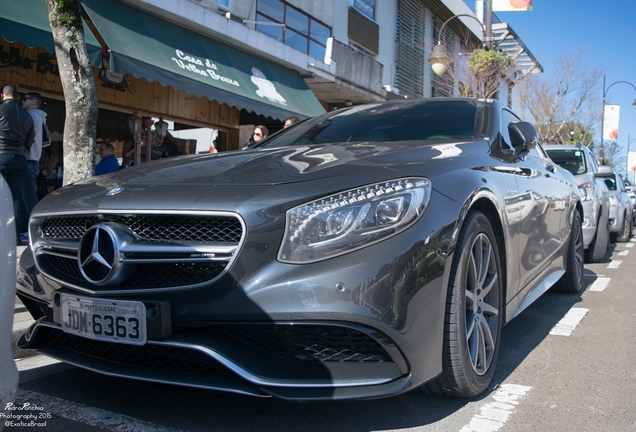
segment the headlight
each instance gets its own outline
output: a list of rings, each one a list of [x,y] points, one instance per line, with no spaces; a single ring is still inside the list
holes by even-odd
[[[408,228],[422,216],[430,198],[431,184],[429,180],[422,178],[408,178],[382,182],[345,191],[310,202],[287,211],[285,234],[278,256],[279,261],[290,263],[310,263],[350,252],[388,238]]]
[[[579,190],[579,194],[582,201],[586,201],[593,200],[595,197],[595,191],[594,184],[590,182],[588,182],[578,186]]]

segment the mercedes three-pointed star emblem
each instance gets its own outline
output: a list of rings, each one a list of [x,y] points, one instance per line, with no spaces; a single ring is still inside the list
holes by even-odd
[[[103,286],[117,284],[125,280],[130,273],[126,266],[119,263],[120,249],[124,241],[126,228],[117,224],[108,222],[103,222],[89,228],[81,239],[78,252],[78,263],[81,274],[90,283]]]

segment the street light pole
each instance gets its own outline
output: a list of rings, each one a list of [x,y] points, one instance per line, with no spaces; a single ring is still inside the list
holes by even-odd
[[[485,47],[488,51],[493,49],[492,20],[492,0],[486,0],[485,18],[485,22],[484,39]]]
[[[442,44],[442,38],[443,30],[447,23],[453,19],[461,17],[467,17],[476,20],[482,28],[484,44],[487,38],[486,36],[487,32],[480,20],[471,14],[459,14],[453,16],[445,21],[440,28],[438,32],[438,43],[433,47],[430,58],[426,61],[430,63],[434,73],[439,76],[445,72],[450,61],[448,53]]]
[[[615,85],[621,83],[630,85],[636,92],[636,86],[629,82],[625,81],[618,81],[613,83],[608,87],[606,89],[606,76],[604,73],[603,78],[603,86],[602,109],[601,134],[600,144],[599,151],[599,161],[600,165],[604,165],[604,127],[605,113],[606,99],[606,95],[610,88]],[[636,109],[636,99],[632,104]]]

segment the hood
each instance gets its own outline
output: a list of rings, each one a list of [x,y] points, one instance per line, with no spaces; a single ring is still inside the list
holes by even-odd
[[[86,180],[80,184],[101,183],[107,179],[119,186],[130,185],[156,185],[160,184],[173,185],[273,185],[309,181],[369,170],[370,167],[401,165],[417,161],[424,164],[427,160],[456,156],[462,152],[457,144],[441,144],[432,142],[425,145],[411,142],[371,143],[353,143],[290,147],[187,156],[165,159],[151,163],[125,169],[111,175],[94,177]]]
[[[415,175],[434,176],[436,172],[449,169],[447,165],[440,163],[440,159],[449,159],[475,151],[484,152],[484,147],[478,143],[443,143],[432,141],[426,144],[411,141],[407,142],[376,143],[360,142],[354,143],[287,147],[168,158],[139,166],[126,168],[115,173],[97,176],[55,191],[39,203],[35,210],[39,212],[51,212],[100,208],[129,208],[164,209],[168,198],[171,208],[192,209],[205,209],[213,199],[216,208],[231,211],[251,200],[262,200],[271,203],[278,200],[292,201],[296,198],[304,199],[314,193],[318,195],[325,190],[331,191],[398,177]],[[300,183],[308,185],[299,187],[293,185]]]

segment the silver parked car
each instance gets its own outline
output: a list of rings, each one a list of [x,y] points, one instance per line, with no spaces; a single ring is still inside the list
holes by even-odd
[[[610,199],[610,213],[609,217],[610,233],[611,240],[615,242],[627,242],[631,237],[632,233],[633,213],[631,200],[621,177],[611,166],[600,166],[598,176],[603,179],[608,188]]]
[[[577,183],[584,212],[583,229],[583,237],[586,262],[600,262],[604,257],[609,245],[609,211],[610,207],[609,192],[603,179],[597,177],[599,168],[592,152],[584,145],[580,143],[574,145],[548,145],[544,146],[545,151],[553,161],[573,174]]]

